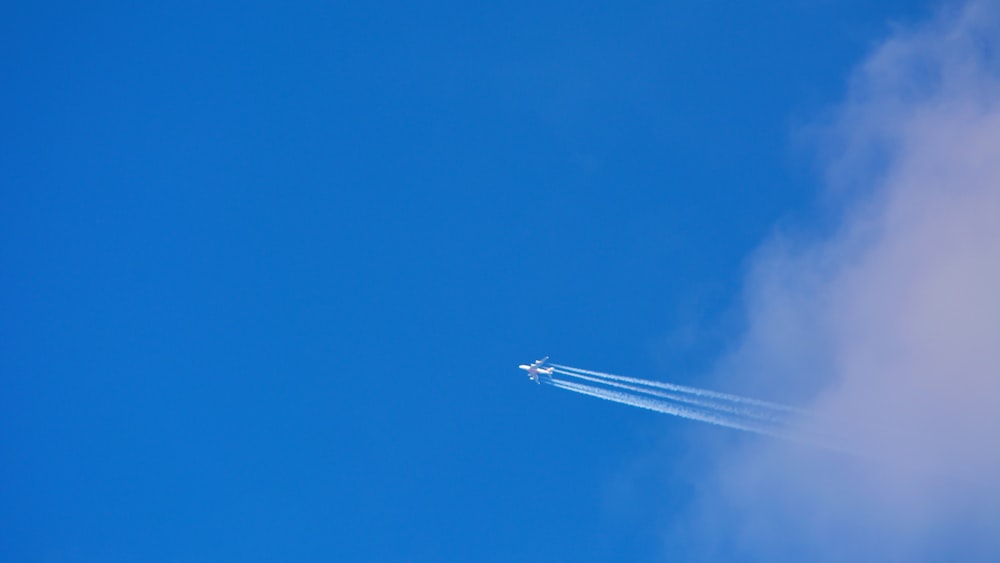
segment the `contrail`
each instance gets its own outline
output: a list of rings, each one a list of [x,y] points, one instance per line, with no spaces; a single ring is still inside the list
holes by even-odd
[[[647,380],[587,370],[556,364],[551,364],[552,367],[562,370],[584,374],[620,382],[659,388],[680,393],[684,393],[701,397],[767,409],[774,411],[781,411],[799,414],[810,414],[806,411],[793,407],[767,401],[749,398],[731,394],[696,388],[663,382]]]
[[[792,438],[786,434],[773,430],[745,423],[736,419],[671,404],[665,401],[654,398],[635,395],[620,391],[598,388],[586,385],[559,380],[546,380],[547,384],[579,393],[649,410],[713,424],[720,426],[783,438]]]
[[[705,409],[724,412],[728,414],[740,417],[748,417],[770,422],[786,422],[787,413],[748,408],[740,403],[726,402],[719,399],[707,399],[694,396],[661,391],[662,387],[624,384],[618,381],[588,376],[557,368],[553,372],[563,375],[604,385],[632,391],[698,407]]]
[[[688,419],[779,438],[856,456],[867,457],[861,453],[850,449],[832,435],[817,434],[802,424],[791,424],[787,421],[755,419],[728,409],[723,405],[706,401],[704,405],[693,403],[691,398],[681,399],[684,404],[676,404],[674,396],[640,387],[635,387],[598,378],[592,378],[576,373],[567,373],[560,368],[554,372],[575,377],[597,384],[577,383],[549,377],[541,380],[548,385],[611,401]],[[792,407],[784,407],[785,412],[806,412]],[[638,379],[615,376],[619,379],[642,381]],[[756,405],[772,404],[765,401],[758,401]],[[715,395],[728,397],[731,395],[719,393]],[[598,385],[614,386],[614,388],[603,387]]]

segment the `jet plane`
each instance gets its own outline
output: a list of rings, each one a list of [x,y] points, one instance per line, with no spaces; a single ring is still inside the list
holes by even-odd
[[[551,376],[553,372],[553,368],[551,367],[546,368],[540,367],[550,358],[547,356],[541,359],[540,359],[529,365],[524,364],[518,365],[519,369],[527,371],[530,379],[540,384],[539,375],[546,375]]]

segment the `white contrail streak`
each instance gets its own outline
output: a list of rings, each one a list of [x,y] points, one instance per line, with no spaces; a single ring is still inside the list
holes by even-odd
[[[771,422],[786,422],[789,413],[784,411],[778,412],[758,408],[748,408],[745,404],[717,399],[709,399],[697,395],[670,393],[662,391],[662,387],[651,385],[631,385],[612,379],[593,377],[555,367],[554,372],[559,374],[608,386],[623,389],[691,405],[706,409],[724,412],[728,414],[740,417],[748,417]]]
[[[649,397],[636,396],[625,392],[593,387],[583,384],[569,382],[558,380],[550,380],[546,382],[556,387],[574,391],[582,394],[675,416],[709,423],[725,427],[779,437],[788,438],[785,434],[764,428],[744,423],[736,419],[671,404],[665,401]]]
[[[684,393],[700,397],[758,407],[775,411],[781,411],[802,414],[809,414],[805,411],[785,405],[731,394],[656,381],[647,380],[587,370],[563,365],[551,364],[554,368],[593,376],[620,382],[659,388],[680,393]]]
[[[726,427],[793,441],[847,454],[864,457],[862,453],[847,448],[832,436],[824,436],[812,434],[804,427],[795,427],[781,424],[770,427],[761,421],[753,421],[737,416],[674,404],[662,398],[639,394],[646,391],[631,392],[548,378],[543,380],[546,384],[578,393],[657,412]]]

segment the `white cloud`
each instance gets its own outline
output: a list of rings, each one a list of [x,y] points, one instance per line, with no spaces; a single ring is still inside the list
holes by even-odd
[[[756,440],[738,453],[720,453],[715,476],[667,543],[718,547],[722,553],[791,560],[996,560],[1000,559],[1000,4],[976,1],[917,28],[899,29],[874,51],[853,77],[848,98],[830,127],[830,188],[853,195],[835,234],[823,241],[798,241],[792,236],[777,237],[758,254],[747,290],[748,331],[740,347],[723,361],[720,373],[741,375],[728,386],[752,393],[749,380],[767,397],[788,398],[787,393],[812,396],[812,406],[854,445],[876,454],[864,462]]]

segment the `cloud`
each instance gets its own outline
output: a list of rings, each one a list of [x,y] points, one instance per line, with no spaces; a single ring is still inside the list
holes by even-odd
[[[1000,3],[974,2],[940,13],[932,22],[895,30],[854,73],[846,100],[826,127],[829,190],[846,202],[834,233],[822,238],[777,234],[755,257],[746,292],[747,331],[739,346],[719,364],[720,386],[774,399],[805,399],[850,446],[870,453],[867,459],[855,459],[759,440],[718,452],[714,471],[666,539],[670,553],[688,549],[705,558],[740,555],[756,560],[1000,560]]]

